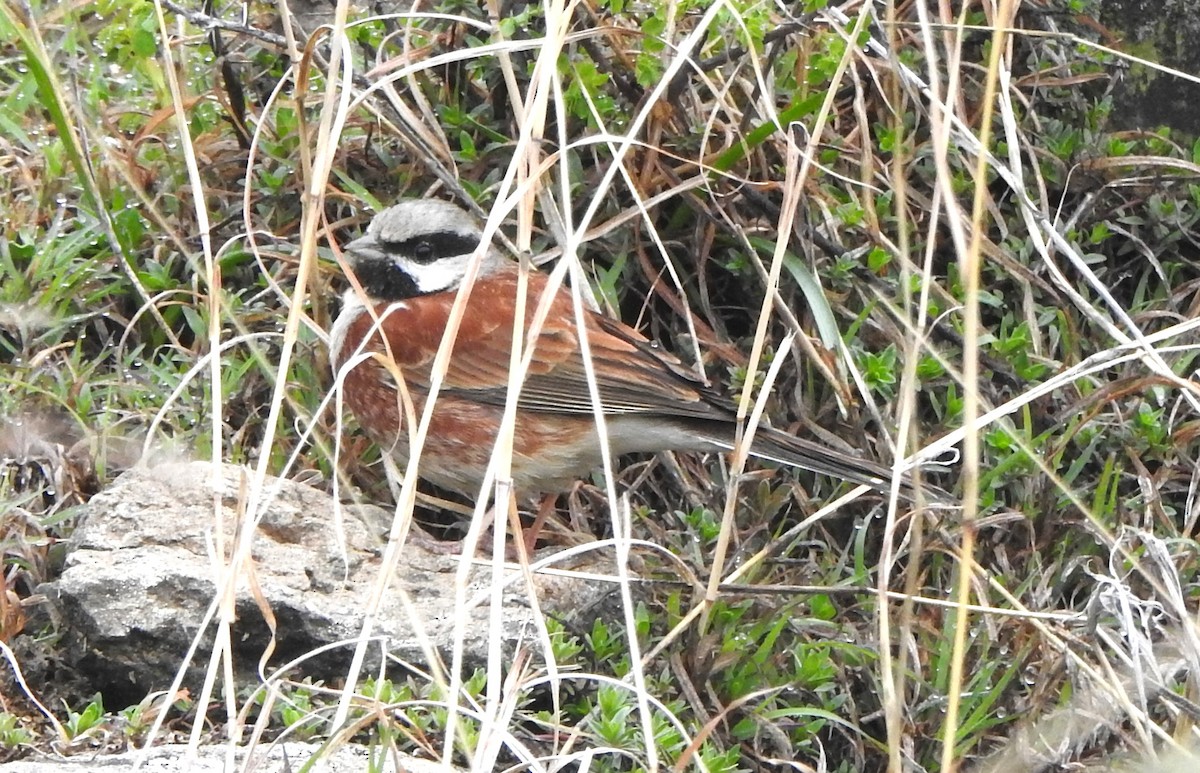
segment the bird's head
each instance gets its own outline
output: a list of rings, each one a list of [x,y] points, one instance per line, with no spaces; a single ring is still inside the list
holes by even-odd
[[[409,199],[390,207],[375,216],[364,235],[344,246],[352,268],[367,295],[374,301],[393,302],[444,291],[456,291],[465,275],[468,265],[482,238],[482,232],[472,216],[455,205],[437,199]],[[506,258],[490,247],[483,259],[481,274],[486,274]]]

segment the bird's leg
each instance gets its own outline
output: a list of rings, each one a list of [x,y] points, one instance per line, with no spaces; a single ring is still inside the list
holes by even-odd
[[[547,520],[555,511],[558,498],[558,494],[547,494],[541,499],[533,524],[526,530],[521,528],[518,521],[514,521],[514,527],[516,536],[523,544],[527,555],[532,555],[534,551],[538,537]]]

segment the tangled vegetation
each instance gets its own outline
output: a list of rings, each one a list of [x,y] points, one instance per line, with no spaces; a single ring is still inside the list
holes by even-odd
[[[962,508],[890,506],[877,493],[828,509],[844,483],[784,471],[731,476],[727,460],[683,455],[623,460],[618,488],[630,496],[634,536],[662,544],[677,560],[643,556],[646,584],[628,618],[574,631],[548,619],[556,662],[574,676],[551,703],[536,660],[504,685],[517,695],[507,731],[542,758],[590,757],[591,769],[804,770],[1034,770],[1152,758],[1195,746],[1197,442],[1200,395],[1192,378],[1200,267],[1200,147],[1165,130],[1113,130],[1111,88],[1121,57],[1101,44],[1091,2],[1027,4],[1003,24],[989,2],[941,20],[923,3],[544,3],[504,7],[449,0],[409,12],[281,19],[275,4],[214,4],[111,0],[3,2],[0,72],[0,363],[1,640],[16,663],[53,659],[57,633],[38,610],[38,584],[50,580],[86,499],[145,455],[216,459],[327,484],[337,475],[365,501],[391,500],[379,453],[324,401],[331,384],[324,342],[343,282],[336,249],[399,196],[437,196],[508,216],[510,243],[541,264],[580,259],[573,281],[603,308],[665,344],[737,399],[785,357],[765,402],[773,424],[887,461],[923,451],[938,461],[923,476],[960,499]],[[158,714],[176,728],[224,714],[157,694],[132,707],[106,706],[79,673],[56,680],[0,683],[0,761],[49,745],[61,751],[144,742]],[[351,720],[360,741],[441,756],[448,724],[444,686],[410,678],[360,684]],[[337,695],[298,678],[271,708],[275,731],[322,738]],[[550,533],[558,544],[613,537],[610,508],[598,478],[573,493]],[[476,762],[480,725],[462,722],[452,759]],[[442,535],[462,519],[426,499],[417,516]],[[488,681],[478,673],[459,682],[464,701],[483,705]],[[498,766],[537,767],[513,747],[500,750]],[[50,705],[56,726],[28,698]],[[242,684],[241,701],[263,700]]]

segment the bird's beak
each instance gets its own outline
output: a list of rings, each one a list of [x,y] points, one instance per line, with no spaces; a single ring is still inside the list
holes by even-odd
[[[352,263],[362,258],[371,256],[378,252],[377,243],[376,239],[372,236],[364,235],[342,246],[343,252],[349,257]]]
[[[374,238],[370,236],[364,235],[344,245],[343,246],[343,251],[348,253],[363,252],[375,242]]]

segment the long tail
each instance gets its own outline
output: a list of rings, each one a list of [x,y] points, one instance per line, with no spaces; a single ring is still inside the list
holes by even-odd
[[[782,464],[790,465],[853,483],[865,485],[885,493],[891,490],[893,470],[875,462],[859,457],[767,427],[761,427],[756,431],[751,453],[756,457]],[[916,500],[917,486],[909,473],[902,473],[899,492],[902,497],[910,502]],[[948,503],[953,499],[949,493],[933,486],[923,485],[921,491],[927,501]]]

